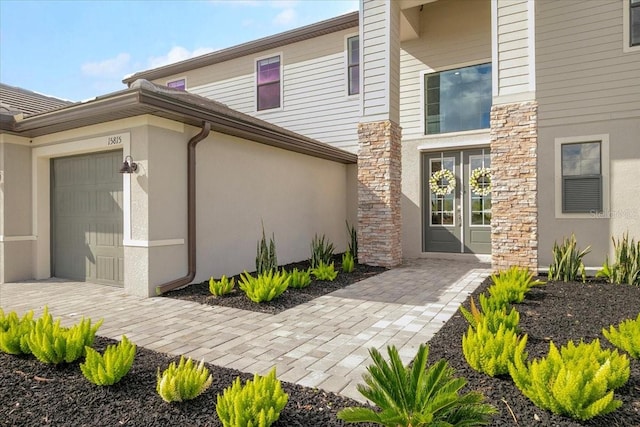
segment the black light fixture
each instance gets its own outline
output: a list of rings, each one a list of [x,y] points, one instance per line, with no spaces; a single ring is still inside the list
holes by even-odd
[[[129,174],[133,173],[137,171],[138,167],[137,163],[135,163],[130,155],[127,155],[124,160],[123,164],[118,173]],[[126,160],[129,158],[130,162]]]

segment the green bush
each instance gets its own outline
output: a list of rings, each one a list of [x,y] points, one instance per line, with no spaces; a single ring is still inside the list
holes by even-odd
[[[270,301],[283,293],[288,287],[290,280],[289,276],[285,271],[279,272],[273,270],[269,270],[255,277],[245,271],[240,277],[239,288],[245,292],[248,298],[257,303]]]
[[[334,251],[334,245],[327,240],[326,239],[324,234],[320,237],[316,234],[313,239],[311,245],[311,256],[310,263],[312,269],[317,267],[320,263],[329,264],[332,260],[333,255]]]
[[[60,317],[54,321],[45,305],[43,315],[35,323],[28,336],[26,341],[32,354],[39,360],[44,363],[58,364],[63,362],[70,363],[85,355],[85,347],[92,347],[96,332],[102,324],[102,319],[93,326],[91,326],[91,320],[83,317],[80,323],[74,325],[68,328],[60,326]]]
[[[611,283],[636,285],[640,286],[640,241],[636,242],[632,238],[630,242],[628,238],[628,233],[624,234],[621,240],[617,241],[612,237],[614,248],[614,263],[610,265],[608,257],[606,259],[601,270],[597,272],[596,277],[604,277]]]
[[[248,380],[243,386],[238,376],[231,386],[225,389],[223,394],[217,396],[216,411],[224,427],[267,427],[277,421],[282,410],[288,402],[288,396],[282,389],[280,381],[276,379],[275,367],[265,376],[254,375],[253,380]]]
[[[428,346],[421,344],[412,363],[407,366],[403,365],[396,348],[392,346],[388,347],[389,361],[385,360],[377,349],[371,348],[369,353],[374,363],[367,368],[368,373],[362,375],[366,385],[358,384],[357,389],[366,398],[375,404],[378,408],[356,407],[346,408],[337,413],[337,417],[347,422],[371,422],[388,427],[450,426],[473,426],[489,424],[491,415],[497,412],[493,406],[483,403],[484,397],[479,393],[473,391],[459,396],[459,391],[466,385],[465,378],[455,378],[453,369],[449,367],[447,361],[442,359],[427,368]]]
[[[289,287],[299,289],[309,286],[311,282],[310,271],[309,269],[305,270],[299,270],[295,268],[291,271],[287,273],[290,279]]]
[[[218,282],[212,276],[209,280],[209,290],[212,295],[216,296],[220,296],[228,294],[233,291],[235,286],[235,282],[234,278],[228,279],[224,274]]]
[[[533,280],[533,274],[528,269],[520,267],[514,266],[507,270],[501,271],[496,274],[490,275],[493,283],[488,289],[489,296],[493,299],[496,306],[514,303],[519,303],[523,301],[526,293],[534,286],[544,285],[545,281]]]
[[[121,341],[116,345],[108,345],[103,355],[92,348],[86,347],[86,353],[85,362],[80,364],[80,368],[83,374],[88,380],[94,384],[102,386],[107,385],[112,385],[118,382],[130,371],[135,357],[136,349],[136,345],[131,343],[124,334]]]
[[[11,312],[5,316],[4,312],[0,307],[0,351],[6,353],[16,355],[32,353],[27,342],[28,336],[35,324],[33,317],[33,311],[28,312],[20,319],[16,312]]]
[[[278,266],[275,242],[275,237],[273,232],[268,244],[267,243],[264,229],[264,225],[262,225],[262,239],[257,243],[256,270],[257,274],[260,274],[277,269]]]
[[[495,333],[490,331],[485,320],[478,323],[475,328],[470,326],[467,332],[462,339],[462,346],[464,357],[472,368],[477,371],[485,373],[491,377],[509,373],[509,366],[512,362],[517,349],[524,351],[527,339],[527,334],[520,339],[517,334],[513,329],[509,329],[503,324],[500,325]]]
[[[167,369],[161,375],[159,367],[157,374],[157,383],[156,390],[165,402],[180,402],[193,399],[197,397],[208,389],[212,382],[212,376],[209,370],[204,365],[204,360],[196,365],[191,358],[186,359],[182,355],[178,365],[174,362],[170,363]]]
[[[311,270],[311,274],[313,274],[316,280],[331,281],[335,280],[338,274],[335,270],[334,263],[328,264],[328,265],[322,262]]]
[[[614,411],[623,403],[619,400],[614,399],[613,390],[620,387],[626,383],[630,376],[629,359],[624,355],[619,355],[616,350],[602,350],[598,339],[588,344],[582,342],[577,346],[571,341],[559,351],[551,341],[548,355],[540,360],[536,359],[532,362],[525,362],[526,356],[522,349],[518,349],[509,371],[517,387],[537,406],[555,413],[581,420],[585,420]]]
[[[347,220],[346,225],[349,237],[348,250],[353,256],[354,263],[357,263],[358,257],[358,246],[357,231],[355,226],[350,226]]]
[[[342,256],[342,268],[343,272],[347,273],[351,273],[354,269],[355,268],[355,264],[353,256],[351,252],[347,250]]]
[[[471,297],[470,311],[461,305],[460,310],[462,314],[471,326],[475,329],[477,324],[481,322],[485,322],[488,329],[491,333],[496,333],[500,326],[503,325],[507,328],[519,332],[518,326],[520,318],[519,312],[513,308],[507,314],[507,307],[501,304],[497,305],[491,297],[488,297],[484,294],[480,294],[479,299],[481,310],[477,308],[473,299]]]
[[[555,241],[552,250],[553,256],[553,260],[549,268],[549,280],[574,281],[580,276],[583,282],[586,280],[585,268],[581,258],[590,252],[590,246],[581,251],[577,247],[577,243],[574,233],[570,238],[566,239],[559,245]]]
[[[610,329],[603,328],[602,333],[612,344],[628,353],[632,358],[640,359],[640,313],[635,320],[628,319],[620,323],[617,330],[614,326],[610,326]]]

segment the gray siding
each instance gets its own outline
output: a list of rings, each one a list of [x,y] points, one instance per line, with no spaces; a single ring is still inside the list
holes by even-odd
[[[498,60],[498,95],[506,95],[530,91],[529,56],[530,43],[529,38],[528,8],[527,0],[510,0],[508,1],[499,1],[497,6]]]

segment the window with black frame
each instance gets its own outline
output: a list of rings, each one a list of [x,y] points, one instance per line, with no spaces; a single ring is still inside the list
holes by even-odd
[[[603,207],[601,153],[601,142],[585,142],[583,143],[571,143],[563,144],[561,150],[562,184],[562,213],[589,213],[602,212]]]
[[[630,10],[630,46],[640,46],[640,0],[629,0]]]

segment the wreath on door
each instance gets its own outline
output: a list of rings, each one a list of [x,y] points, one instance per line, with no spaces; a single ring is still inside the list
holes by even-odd
[[[442,169],[433,173],[429,179],[429,183],[430,189],[433,193],[439,196],[443,196],[451,194],[455,189],[456,185],[456,181],[453,172],[447,169]]]
[[[482,196],[486,196],[490,194],[492,189],[491,180],[490,169],[488,168],[481,167],[473,170],[470,177],[469,182],[470,188],[474,194]]]

